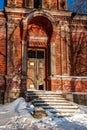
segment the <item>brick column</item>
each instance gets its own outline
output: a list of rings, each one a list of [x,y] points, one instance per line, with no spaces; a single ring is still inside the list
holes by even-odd
[[[26,81],[27,77],[26,76],[22,76],[21,79],[21,90],[22,92],[26,90],[27,88],[26,89],[27,79]]]
[[[9,22],[9,23],[7,24],[7,74],[12,74],[15,73],[15,27],[17,26],[14,23],[13,24]],[[13,19],[10,19],[9,21]],[[13,21],[13,22],[15,22]]]
[[[20,92],[21,86],[21,76],[15,75],[7,75],[6,78],[6,91],[12,91],[19,90]]]
[[[26,67],[27,53],[27,22],[23,21],[23,29],[22,42],[22,74],[25,75],[26,75]]]
[[[56,55],[55,52],[56,54],[55,49],[55,43],[51,43],[51,75],[55,75],[56,73]]]

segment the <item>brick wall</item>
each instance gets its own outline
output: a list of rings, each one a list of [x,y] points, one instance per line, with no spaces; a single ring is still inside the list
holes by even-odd
[[[87,92],[87,78],[78,78],[80,79],[73,77],[64,77],[66,78],[62,77],[56,77],[58,78],[53,78],[50,80],[51,84],[51,90],[55,91],[66,92]]]
[[[0,90],[4,90],[5,88],[5,81],[6,67],[6,25],[5,27],[6,21],[4,15],[4,13],[2,12],[0,12]]]
[[[2,74],[3,76],[6,72],[6,25],[5,27],[6,22],[4,16],[4,15],[1,11],[0,14],[0,76]]]

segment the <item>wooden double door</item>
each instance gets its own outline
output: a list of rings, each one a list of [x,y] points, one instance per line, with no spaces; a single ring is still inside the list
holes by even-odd
[[[29,49],[27,53],[27,89],[32,89],[41,90],[45,90],[45,83],[46,85],[45,80],[45,49]]]

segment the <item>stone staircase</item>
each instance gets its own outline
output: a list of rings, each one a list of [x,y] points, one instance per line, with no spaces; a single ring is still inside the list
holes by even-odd
[[[27,91],[26,94],[26,99],[27,101],[31,101],[32,100],[33,105],[36,107],[40,108],[40,107],[46,110],[47,111],[51,112],[51,113],[56,115],[54,116],[63,116],[63,117],[67,116],[71,116],[76,112],[80,109],[79,108],[78,105],[74,103],[69,101],[63,97],[62,93],[60,93],[49,91],[41,91],[37,90],[39,91]]]

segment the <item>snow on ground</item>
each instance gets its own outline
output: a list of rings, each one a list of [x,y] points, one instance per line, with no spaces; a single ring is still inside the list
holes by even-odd
[[[30,103],[25,102],[25,101],[22,97],[16,100],[11,103],[10,103],[4,105],[0,105],[0,130],[87,130],[87,106],[80,106],[81,109],[76,113],[72,115],[74,116],[68,117],[64,118],[66,117],[61,118],[57,116],[54,115],[48,111],[47,110],[48,116],[40,119],[37,119],[33,118],[32,114],[34,109],[34,106]]]

